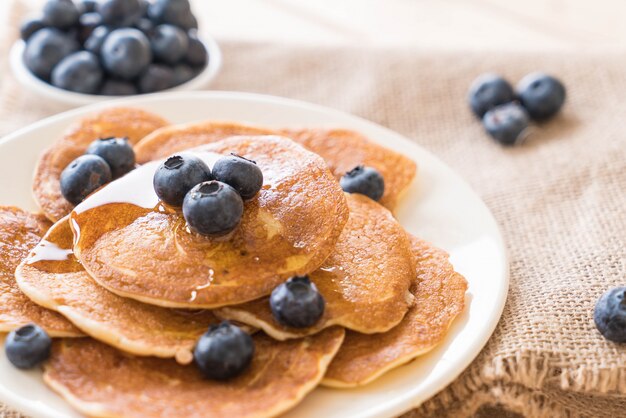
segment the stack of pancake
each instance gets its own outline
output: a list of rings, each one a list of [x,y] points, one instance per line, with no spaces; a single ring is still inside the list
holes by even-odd
[[[274,130],[231,123],[207,122],[189,125],[169,125],[160,117],[138,109],[112,108],[80,121],[43,154],[36,169],[33,190],[43,216],[8,207],[0,208],[0,330],[4,333],[28,323],[38,323],[54,340],[51,357],[43,367],[46,383],[80,411],[88,416],[139,417],[276,416],[293,407],[319,384],[339,388],[362,385],[434,348],[444,337],[452,321],[463,310],[467,281],[452,268],[446,253],[407,233],[390,212],[414,177],[417,169],[411,160],[348,130],[292,129]],[[257,197],[247,202],[241,224],[232,235],[217,240],[190,234],[181,214],[160,204],[152,188],[152,174],[164,157],[187,150],[224,155],[234,152],[257,162],[264,175],[264,184]],[[141,167],[95,192],[75,208],[60,195],[59,175],[96,138],[128,136]],[[243,374],[224,382],[205,380],[193,363],[193,347],[209,326],[228,319],[252,334],[256,351],[251,365]],[[326,301],[323,317],[310,328],[289,328],[278,323],[272,315],[268,296],[275,287],[294,275],[309,275]],[[344,193],[336,180],[358,164],[374,167],[383,175],[386,188],[380,203],[361,195]]]

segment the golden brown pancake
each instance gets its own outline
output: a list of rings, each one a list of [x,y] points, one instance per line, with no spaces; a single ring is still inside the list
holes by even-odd
[[[141,140],[135,147],[137,161],[141,164],[154,160],[164,158],[181,151],[222,140],[232,136],[275,135],[276,132],[268,129],[244,125],[232,122],[224,122],[207,121],[203,122],[167,126],[154,131]]]
[[[9,332],[29,323],[35,323],[44,328],[50,336],[58,337],[81,336],[81,332],[68,321],[60,315],[37,305],[27,298],[17,286],[14,275],[15,270],[19,263],[27,256],[29,252],[40,240],[50,225],[44,216],[32,214],[17,208],[0,206],[0,332]]]
[[[378,170],[382,175],[385,181],[385,191],[379,203],[393,210],[401,195],[408,187],[415,177],[417,168],[414,161],[403,155],[373,142],[358,132],[342,129],[301,129],[297,130],[287,129],[280,132],[284,135],[290,137],[308,149],[320,155],[326,162],[337,179],[341,178],[344,174],[359,165],[371,166]]]
[[[72,245],[73,237],[69,223],[69,216],[54,225],[25,261],[17,268],[16,277],[21,290],[36,303],[59,312],[72,322],[86,334],[117,348],[138,355],[164,357],[175,357],[183,365],[192,361],[192,352],[197,340],[208,328],[210,324],[217,322],[215,316],[209,311],[182,311],[148,305],[129,299],[119,297],[96,284],[72,254]]]
[[[324,328],[337,325],[368,334],[388,331],[402,320],[413,301],[409,288],[415,279],[415,265],[405,231],[388,210],[366,196],[347,194],[350,216],[333,252],[318,270],[309,275],[326,301],[324,314],[317,324],[310,328],[298,329],[283,326],[276,321],[269,306],[269,296],[241,305],[221,308],[215,313],[224,318],[237,320],[262,329],[274,338],[281,340],[313,334]]]
[[[269,294],[274,287],[295,274],[307,274],[318,268],[331,253],[348,218],[349,211],[344,194],[321,158],[287,138],[267,137],[235,137],[205,146],[195,151],[211,165],[215,158],[233,152],[256,161],[264,174],[264,185],[257,196],[246,202],[241,223],[228,237],[209,238],[190,233],[180,212],[169,210],[160,205],[152,186],[153,173],[160,162],[149,163],[104,187],[87,199],[72,212],[72,227],[77,240],[73,250],[85,268],[98,283],[118,295],[161,306],[187,308],[212,308],[247,302]]]
[[[241,375],[225,382],[219,382],[203,379],[194,365],[182,366],[171,360],[129,356],[91,339],[65,340],[54,344],[50,361],[45,366],[44,381],[83,414],[95,417],[139,417],[143,418],[170,417],[200,418],[223,417],[266,417],[279,415],[298,404],[320,381],[328,364],[341,344],[344,334],[343,329],[334,328],[305,339],[278,342],[262,334],[254,335],[255,354],[250,368]]]
[[[415,306],[411,308],[398,326],[383,334],[369,335],[347,331],[344,343],[329,367],[322,384],[326,386],[342,388],[367,384],[388,371],[410,361],[432,349],[443,340],[452,321],[463,311],[467,282],[460,274],[456,273],[448,260],[448,254],[417,238],[410,237],[417,264],[417,279],[412,290],[416,299]]]
[[[69,128],[63,136],[53,144],[41,155],[36,168],[33,183],[33,191],[35,198],[45,215],[52,221],[56,221],[70,213],[73,207],[61,194],[60,185],[60,175],[70,162],[84,153],[91,142],[99,138],[114,137],[128,137],[129,141],[134,144],[151,132],[166,125],[166,121],[161,117],[139,109],[115,107],[105,110],[83,119]]]
[[[385,180],[385,192],[380,203],[389,208],[393,209],[400,196],[413,180],[416,173],[416,165],[413,160],[371,141],[364,136],[354,131],[338,129],[327,130],[319,129],[282,129],[278,134],[291,138],[308,149],[320,155],[326,162],[337,179],[358,165],[371,166],[379,170]],[[226,122],[203,122],[193,124],[170,126],[157,130],[145,138],[135,147],[138,161],[142,163],[156,159],[163,158],[180,151],[220,140],[230,136],[241,135],[269,135],[273,132],[268,129]]]

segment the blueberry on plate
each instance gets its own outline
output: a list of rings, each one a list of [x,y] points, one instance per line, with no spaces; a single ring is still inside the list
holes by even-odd
[[[601,296],[597,302],[594,311],[594,320],[597,328],[604,337],[609,340],[620,343],[626,343],[626,287],[617,287],[608,291]]]
[[[294,276],[278,286],[272,292],[270,298],[270,307],[274,317],[280,324],[291,327],[298,328],[304,328],[312,326],[317,323],[324,313],[325,305],[325,300],[319,292],[315,284],[311,282],[308,276]]]
[[[37,31],[46,27],[46,25],[41,18],[32,18],[23,21],[20,27],[20,36],[25,42]]]
[[[189,15],[192,15],[189,0],[156,0],[148,7],[148,15],[151,20],[157,24],[171,24],[179,27],[186,28],[190,23]]]
[[[188,192],[195,186],[199,184],[213,179],[210,168],[198,157],[188,154],[173,155],[163,162],[156,171],[153,180],[153,185],[156,193],[160,200],[171,206],[180,207]]]
[[[60,181],[61,191],[64,198],[76,206],[97,189],[111,181],[112,177],[110,168],[106,161],[100,157],[95,155],[82,155],[76,159],[65,168],[61,174]]]
[[[193,66],[198,67],[207,65],[208,59],[208,54],[204,45],[199,39],[195,30],[191,30],[188,34],[189,42],[187,53],[185,58],[186,62]]]
[[[142,12],[139,0],[101,0],[97,6],[97,12],[102,16],[103,22],[107,25],[117,27],[123,27],[131,25],[136,19],[140,17]]]
[[[111,170],[112,178],[116,179],[126,174],[135,168],[135,153],[127,138],[121,138],[112,137],[99,139],[91,143],[87,149],[86,154],[97,155],[106,161]]]
[[[244,200],[248,200],[254,197],[260,190],[263,184],[263,175],[261,170],[258,166],[255,161],[249,160],[236,154],[232,154],[229,156],[223,157],[216,161],[213,168],[213,177],[217,180],[225,183],[236,189]]]
[[[564,103],[566,96],[566,91],[564,85],[557,79],[544,73],[536,72],[525,76],[519,83],[517,87],[517,95],[521,103],[525,108],[532,119],[539,121],[544,121],[554,116],[561,108]]]
[[[383,176],[374,168],[365,166],[359,165],[344,175],[340,180],[340,185],[345,192],[352,193],[357,193],[365,195],[376,201],[380,200],[384,193],[385,187]]]
[[[514,101],[515,95],[512,86],[504,79],[498,75],[489,73],[479,76],[472,84],[469,91],[469,99],[470,107],[477,117],[482,118],[487,111],[499,105]]]
[[[244,204],[242,198],[236,190],[227,184],[213,180],[198,184],[188,192],[184,199],[182,208],[184,217],[191,231],[205,236],[212,237],[222,236],[227,234],[234,230],[239,224],[243,214]]]
[[[100,89],[99,94],[103,95],[116,96],[122,96],[133,95],[139,93],[136,87],[133,83],[126,81],[122,80],[110,79],[105,80]]]
[[[252,360],[255,351],[254,342],[252,338],[238,327],[226,321],[224,321],[218,325],[211,325],[208,331],[200,337],[194,349],[194,361],[201,372],[207,379],[222,380],[226,380],[234,377],[240,374],[248,368]]]
[[[100,26],[102,23],[102,17],[97,13],[91,12],[82,14],[79,19],[79,25],[78,38],[81,43],[84,43],[89,37],[96,27]]]
[[[43,17],[47,25],[61,29],[67,29],[77,24],[79,19],[79,11],[75,4],[70,0],[48,0],[45,4],[43,10]]]
[[[183,63],[180,63],[173,67],[174,75],[174,85],[177,86],[186,82],[190,80],[196,76],[197,72],[191,67],[187,64]]]
[[[23,57],[26,67],[38,77],[45,80],[49,80],[52,70],[63,58],[77,50],[80,47],[76,41],[57,29],[53,28],[43,28],[34,33],[27,42]]]
[[[84,42],[84,48],[89,51],[97,55],[99,55],[103,44],[105,40],[111,32],[111,30],[109,27],[101,25],[93,29],[88,38]]]
[[[114,29],[105,39],[100,52],[102,62],[106,70],[112,75],[124,79],[129,80],[134,78],[146,70],[152,59],[152,55],[148,38],[139,30],[132,28]]]
[[[511,102],[497,107],[488,111],[483,118],[483,126],[492,138],[504,145],[514,145],[522,142],[525,138],[529,122],[529,118],[527,112],[519,103]]]
[[[175,84],[175,74],[173,68],[160,64],[151,64],[147,67],[146,71],[141,74],[138,80],[138,88],[141,93],[151,93],[167,89],[173,87]]]
[[[49,358],[52,343],[51,339],[48,335],[42,328],[35,324],[29,324],[16,329],[9,333],[5,342],[5,350],[7,358],[14,366],[20,369],[30,369],[40,364]]]
[[[161,24],[156,27],[151,34],[150,39],[153,56],[160,61],[169,64],[174,64],[181,60],[186,55],[188,47],[188,38],[186,33],[178,27],[167,24]]]
[[[93,94],[97,93],[103,78],[103,72],[98,59],[93,53],[86,51],[78,51],[66,57],[52,70],[51,81],[54,86],[67,90],[87,94]]]

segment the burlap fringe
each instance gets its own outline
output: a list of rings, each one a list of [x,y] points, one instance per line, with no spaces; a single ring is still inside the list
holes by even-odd
[[[407,417],[438,417],[443,416],[472,417],[481,406],[486,405],[499,404],[514,412],[522,413],[527,417],[559,417],[576,418],[590,416],[588,411],[583,411],[576,407],[568,406],[566,402],[551,399],[539,391],[548,389],[581,392],[586,395],[603,394],[622,395],[626,394],[626,373],[616,365],[607,368],[595,369],[584,367],[571,370],[551,359],[531,352],[524,355],[519,354],[514,357],[498,356],[491,362],[481,368],[474,363],[464,374],[463,378],[457,380],[432,399],[426,402],[416,410],[408,414]]]

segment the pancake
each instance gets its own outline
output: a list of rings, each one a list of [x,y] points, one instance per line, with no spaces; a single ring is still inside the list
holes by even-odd
[[[29,323],[35,323],[44,328],[51,337],[59,337],[82,336],[81,332],[68,321],[57,313],[36,305],[25,296],[18,287],[14,275],[15,269],[22,260],[27,256],[29,252],[40,240],[50,225],[45,216],[32,214],[17,208],[0,206],[0,332],[9,332]]]
[[[401,195],[413,180],[416,174],[416,165],[413,160],[371,141],[364,136],[354,131],[338,129],[325,130],[321,129],[282,129],[278,134],[291,138],[308,149],[320,155],[326,162],[337,179],[359,164],[375,167],[385,178],[385,192],[379,203],[393,210]],[[135,148],[138,161],[144,163],[155,159],[164,158],[176,152],[224,139],[229,136],[244,135],[268,135],[273,133],[268,129],[226,122],[203,122],[193,124],[170,126],[157,130],[142,140]]]
[[[250,368],[241,375],[225,382],[219,382],[203,379],[194,365],[182,366],[171,360],[129,356],[91,339],[65,340],[54,344],[50,361],[45,365],[44,381],[81,413],[95,417],[137,417],[146,418],[169,417],[201,418],[222,417],[266,417],[279,415],[299,403],[320,381],[329,363],[343,340],[344,332],[341,328],[333,328],[306,339],[277,342],[263,334],[258,334],[253,337],[255,344],[255,354]]]
[[[443,340],[451,323],[464,310],[467,282],[460,274],[456,273],[448,260],[448,254],[417,238],[411,236],[411,242],[417,265],[417,280],[412,290],[416,299],[415,307],[411,308],[399,325],[386,333],[373,335],[368,335],[347,331],[344,343],[329,367],[322,384],[326,386],[341,388],[352,387],[369,383],[388,371],[410,361],[432,349]]]
[[[388,331],[400,322],[413,302],[413,295],[408,291],[415,278],[415,266],[405,231],[388,210],[365,196],[347,194],[350,216],[333,252],[319,269],[309,275],[326,301],[325,313],[315,326],[303,329],[284,327],[273,318],[269,303],[269,296],[241,305],[221,308],[215,312],[220,317],[237,320],[262,329],[274,338],[281,340],[313,334],[324,328],[336,325],[364,333],[376,333]]]
[[[211,166],[218,157],[233,152],[256,161],[264,174],[264,185],[257,196],[246,202],[241,223],[229,236],[211,239],[188,232],[181,213],[160,205],[152,184],[153,174],[160,162],[145,164],[122,178],[107,185],[80,204],[71,214],[72,228],[76,239],[74,247],[75,254],[88,272],[98,283],[116,294],[159,306],[208,309],[247,302],[269,294],[273,288],[295,274],[307,274],[317,269],[331,253],[348,218],[349,211],[344,194],[320,157],[306,150],[289,139],[268,137],[235,137],[205,146],[194,151]]]
[[[209,311],[182,311],[158,307],[119,297],[96,284],[72,254],[72,245],[73,237],[69,223],[69,216],[54,225],[25,261],[21,263],[16,272],[16,278],[21,290],[36,303],[59,312],[73,323],[86,334],[110,345],[136,355],[166,357],[175,357],[178,362],[185,364],[192,361],[192,352],[197,340],[208,328],[210,324],[217,322],[215,316]]]
[[[163,118],[139,109],[115,107],[94,114],[77,122],[66,131],[63,137],[54,142],[40,157],[34,174],[33,187],[34,196],[44,214],[54,222],[70,213],[73,207],[61,194],[60,185],[60,174],[70,162],[84,153],[90,143],[97,139],[115,136],[120,137],[128,137],[130,143],[134,144],[151,132],[168,124]]]
[[[181,151],[222,140],[232,136],[275,135],[276,132],[268,129],[250,126],[232,122],[222,122],[209,121],[205,122],[166,126],[154,131],[141,140],[135,147],[137,162],[141,164],[154,160],[164,158]]]
[[[393,211],[403,192],[407,189],[415,177],[417,169],[415,162],[411,159],[376,143],[359,133],[354,131],[342,129],[288,129],[280,131],[281,134],[291,138],[308,149],[320,155],[327,163],[330,169],[337,179],[358,165],[372,166],[382,174],[385,181],[385,191],[379,202]]]

